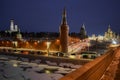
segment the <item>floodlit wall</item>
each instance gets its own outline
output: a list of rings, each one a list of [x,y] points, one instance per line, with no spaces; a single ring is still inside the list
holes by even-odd
[[[92,61],[86,64],[80,68],[68,74],[59,80],[99,80],[103,74],[106,70],[108,66],[109,66],[113,59],[115,55],[114,52],[115,54],[114,50],[110,49],[112,50],[110,50],[107,52],[105,53],[107,54],[102,55],[104,56],[99,57]]]

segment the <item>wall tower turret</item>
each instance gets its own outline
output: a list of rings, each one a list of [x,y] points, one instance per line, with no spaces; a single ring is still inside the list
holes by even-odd
[[[66,13],[66,9],[64,8],[62,16],[62,20],[60,28],[60,44],[61,52],[66,53],[68,53],[68,44],[69,40],[68,42],[69,32],[69,26],[67,24]]]

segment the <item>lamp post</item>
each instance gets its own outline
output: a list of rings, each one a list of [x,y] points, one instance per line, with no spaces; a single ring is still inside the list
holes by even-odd
[[[90,43],[87,43],[88,48],[88,52],[89,50]]]
[[[73,43],[75,42],[71,42],[72,44],[72,53],[73,51]]]
[[[47,53],[49,57],[49,50],[51,42],[47,42]]]

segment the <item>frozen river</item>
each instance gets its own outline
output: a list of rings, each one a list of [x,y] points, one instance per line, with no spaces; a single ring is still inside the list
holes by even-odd
[[[75,65],[68,63],[70,64],[66,63],[62,63],[59,65],[54,65],[56,64],[48,61],[46,61],[46,64],[42,64],[41,65],[40,60],[36,60],[31,62],[28,62],[27,58],[25,59],[26,58],[21,58],[21,60],[17,60],[17,58],[15,57],[10,56],[0,55],[0,80],[58,80],[65,75],[71,72],[72,71],[73,71],[80,67],[82,65]]]

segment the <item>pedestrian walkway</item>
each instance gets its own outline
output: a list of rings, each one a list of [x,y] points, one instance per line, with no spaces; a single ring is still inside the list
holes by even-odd
[[[120,80],[120,46],[119,49],[117,52],[116,58],[117,57],[118,58],[118,62],[117,69],[115,75],[114,80]]]
[[[116,73],[114,80],[120,80],[120,59],[119,57],[119,62]]]

